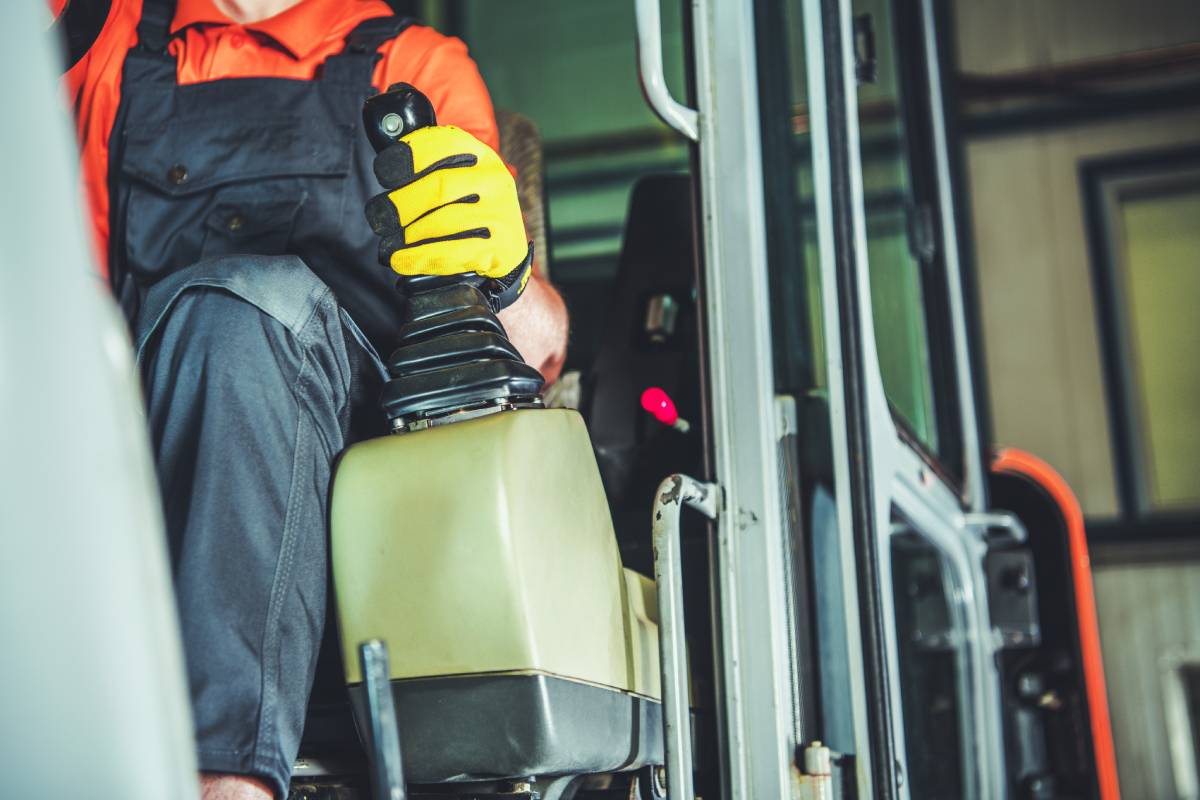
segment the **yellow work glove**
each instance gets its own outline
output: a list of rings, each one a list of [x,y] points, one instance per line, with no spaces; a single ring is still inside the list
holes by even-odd
[[[497,153],[471,134],[454,126],[435,126],[416,129],[379,153],[374,162],[375,175],[387,191],[369,200],[365,212],[372,229],[380,238],[379,261],[403,276],[473,274],[486,278],[485,290],[497,308],[507,306],[519,296],[531,274],[532,246],[526,235],[514,179]]]

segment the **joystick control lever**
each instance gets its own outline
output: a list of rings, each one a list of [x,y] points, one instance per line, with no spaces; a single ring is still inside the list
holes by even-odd
[[[388,359],[389,380],[383,390],[381,404],[397,433],[464,416],[457,412],[473,412],[540,404],[539,396],[544,382],[539,372],[526,364],[508,338],[482,290],[486,279],[472,272],[447,276],[415,276],[400,278],[397,287],[407,298],[399,346]],[[413,131],[437,124],[434,108],[426,96],[410,84],[399,83],[365,101],[362,114],[365,132],[377,154]]]
[[[421,128],[437,126],[436,112],[427,96],[408,83],[391,84],[387,91],[368,98],[363,104],[362,113],[363,124],[368,140],[377,154],[396,143],[403,137]],[[402,293],[409,295],[449,285],[464,283],[478,287],[485,281],[482,277],[470,274],[447,276],[412,276],[399,279],[397,287]]]

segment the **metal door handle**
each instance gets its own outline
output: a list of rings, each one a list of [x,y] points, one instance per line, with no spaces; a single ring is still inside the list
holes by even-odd
[[[665,81],[662,50],[660,0],[635,0],[638,62],[639,77],[645,97],[652,110],[668,125],[692,141],[698,141],[698,112],[676,101],[671,95]]]
[[[680,517],[684,504],[715,520],[719,511],[720,488],[715,484],[702,482],[682,474],[674,474],[662,481],[657,489],[652,514],[652,527],[655,577],[659,615],[660,664],[665,756],[667,775],[667,795],[670,800],[693,800],[691,736],[689,720],[688,681],[682,588],[682,565],[680,541]]]

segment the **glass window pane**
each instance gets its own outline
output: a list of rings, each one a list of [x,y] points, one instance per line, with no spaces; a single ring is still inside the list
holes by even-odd
[[[1191,191],[1177,191],[1166,194],[1124,196],[1119,202],[1121,282],[1125,293],[1132,391],[1141,452],[1143,481],[1149,505],[1156,511],[1200,506],[1200,383],[1200,326],[1196,321],[1196,301],[1200,294],[1200,190],[1193,186]]]
[[[923,271],[932,268],[932,256],[925,242],[914,241],[915,236],[933,232],[914,223],[920,219],[922,203],[914,190],[908,134],[905,127],[906,99],[902,90],[898,41],[891,0],[857,0],[852,4],[860,26],[871,26],[877,54],[872,79],[860,86],[859,120],[874,324],[883,384],[894,413],[926,448],[937,455],[941,450],[935,415],[932,366],[922,280]]]
[[[813,179],[808,134],[806,65],[801,3],[791,0],[775,11],[777,18],[766,22],[760,47],[769,52],[760,56],[760,78],[763,106],[775,106],[764,113],[772,117],[764,120],[765,181],[776,223],[768,227],[772,251],[790,260],[772,261],[772,286],[778,369],[777,380],[782,390],[799,395],[823,391],[826,385],[819,259]]]
[[[923,285],[925,265],[913,254],[921,249],[914,244],[910,218],[917,203],[911,185],[890,24],[891,10],[887,0],[867,0],[856,3],[856,12],[869,14],[876,31],[878,54],[876,81],[860,86],[861,150],[874,321],[880,365],[886,393],[899,419],[929,451],[943,457],[935,411],[933,375]],[[818,259],[808,138],[808,121],[803,60],[795,57],[790,64],[793,114],[792,119],[795,159],[792,166],[795,226],[805,258],[803,282],[807,290],[803,308],[790,311],[801,319],[803,330],[793,334],[804,337],[809,353],[823,353],[817,271]],[[804,364],[804,376],[811,386],[824,387],[824,365],[819,357]],[[803,54],[798,7],[787,12],[797,23],[788,27],[788,42],[794,54]]]
[[[580,270],[588,271],[583,280],[612,279],[615,273],[631,187],[640,176],[655,172],[688,170],[685,142],[656,118],[641,95],[631,44],[636,38],[633,3],[563,3],[550,0],[510,0],[504,3],[468,0],[461,5],[462,30],[497,108],[516,110],[536,121],[543,138],[550,235],[554,250],[554,280],[575,285]],[[685,97],[682,9],[678,4],[665,3],[662,8],[664,64],[668,84],[676,97]],[[520,57],[515,57],[514,43],[519,41]]]
[[[536,123],[542,138],[548,252],[535,251],[535,258],[562,293],[572,313],[572,338],[567,353],[567,369],[589,370],[606,335],[609,300],[616,277],[633,186],[646,175],[689,172],[688,143],[654,116],[640,91],[633,45],[636,39],[634,3],[586,3],[551,0],[465,0],[461,3],[424,4],[451,7],[458,34],[468,43],[497,109],[518,112]],[[663,57],[667,84],[676,97],[686,98],[684,16],[681,4],[662,4]]]
[[[868,242],[873,316],[876,329],[880,368],[885,389],[893,408],[922,443],[935,452],[938,444],[933,405],[930,364],[919,275],[920,265],[911,256],[904,212],[868,209]]]

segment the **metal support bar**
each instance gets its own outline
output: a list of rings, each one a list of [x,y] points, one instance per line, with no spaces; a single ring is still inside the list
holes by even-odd
[[[696,90],[700,112],[699,165],[704,277],[701,295],[704,307],[713,478],[721,485],[725,510],[718,522],[713,546],[718,654],[718,724],[721,730],[722,781],[727,800],[755,800],[788,796],[795,750],[788,647],[783,505],[780,486],[777,432],[774,424],[775,378],[767,245],[767,224],[754,4],[727,0],[691,0]]]
[[[663,480],[657,489],[652,514],[652,529],[655,577],[659,611],[659,631],[661,682],[668,797],[672,800],[692,800],[694,794],[687,675],[688,677],[682,587],[682,562],[680,540],[680,517],[684,504],[714,520],[719,513],[720,488],[714,484],[701,482],[682,474],[674,474]]]
[[[921,0],[926,76],[931,112],[931,128],[934,140],[933,153],[941,220],[943,262],[945,267],[956,378],[962,441],[962,453],[967,506],[973,511],[982,513],[987,507],[987,476],[983,461],[974,383],[971,371],[972,362],[960,258],[955,202],[942,88],[933,0]]]
[[[963,522],[965,526],[983,530],[985,540],[992,546],[1010,543],[1020,544],[1028,541],[1028,533],[1024,523],[1014,515],[1004,511],[990,511],[986,512],[971,512],[963,515]]]
[[[359,645],[360,664],[365,686],[370,734],[370,761],[373,796],[375,800],[406,800],[398,726],[394,703],[389,684],[389,670],[387,646],[383,641],[376,639],[364,642]]]
[[[665,80],[662,50],[660,0],[636,0],[637,53],[640,82],[646,99],[652,110],[668,125],[692,141],[698,141],[698,112],[676,101],[671,95]]]

